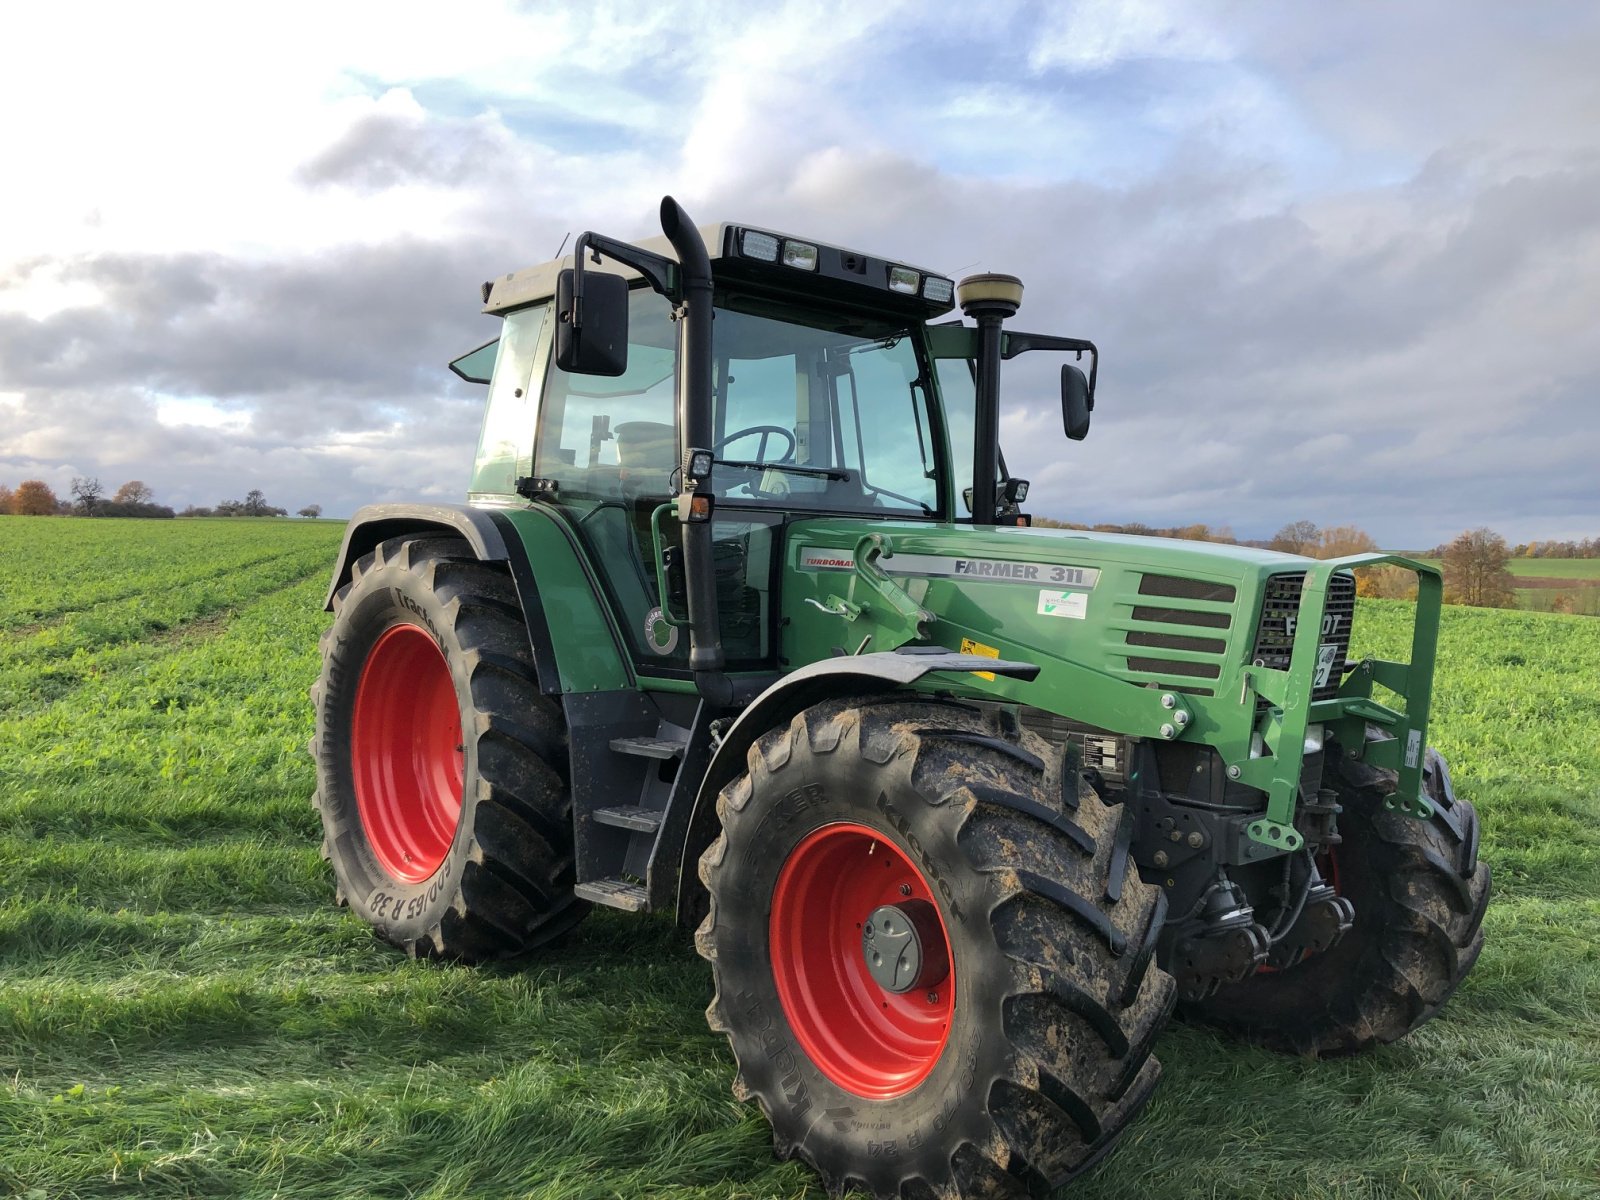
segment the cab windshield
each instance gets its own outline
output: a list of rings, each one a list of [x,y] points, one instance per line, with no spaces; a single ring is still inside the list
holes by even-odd
[[[938,462],[926,376],[912,331],[903,324],[812,312],[797,312],[727,300],[717,309],[714,333],[714,416],[716,465],[710,486],[720,496],[733,502],[836,511],[885,511],[935,516],[939,509]]]

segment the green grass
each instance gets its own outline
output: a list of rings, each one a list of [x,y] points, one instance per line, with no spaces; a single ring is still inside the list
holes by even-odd
[[[1600,558],[1573,559],[1511,557],[1507,561],[1507,569],[1511,574],[1520,578],[1541,578],[1600,582]],[[1441,568],[1441,559],[1422,557],[1417,560]]]
[[[1514,557],[1507,561],[1508,570],[1515,576],[1600,581],[1600,558],[1584,559],[1528,558]]]
[[[27,1196],[820,1197],[808,1170],[772,1160],[764,1122],[729,1096],[729,1053],[703,1022],[710,975],[670,922],[599,912],[562,947],[525,963],[481,970],[406,961],[331,904],[331,876],[319,860],[307,739],[325,573],[340,531],[330,524],[0,520],[0,574],[12,619],[0,643],[0,678],[14,681],[0,723],[0,1193]],[[1159,1047],[1167,1075],[1157,1097],[1114,1155],[1070,1192],[1073,1197],[1493,1197],[1600,1196],[1600,621],[1524,613],[1447,609],[1434,736],[1484,817],[1484,855],[1497,874],[1485,956],[1443,1016],[1403,1043],[1355,1060],[1312,1063],[1239,1047],[1194,1028],[1173,1026]],[[1398,654],[1410,612],[1399,602],[1362,602],[1357,629],[1363,647]],[[77,591],[52,612],[45,570]],[[163,588],[158,564],[169,559],[179,584]],[[71,647],[47,640],[73,620]]]

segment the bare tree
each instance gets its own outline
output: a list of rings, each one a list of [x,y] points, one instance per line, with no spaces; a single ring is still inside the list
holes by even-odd
[[[320,517],[322,510],[320,505],[316,504],[312,504],[306,506],[299,510],[297,515],[307,518],[312,519]]]
[[[141,480],[130,480],[122,485],[113,496],[113,502],[121,504],[149,504],[153,502],[153,490]]]
[[[95,509],[103,493],[103,488],[99,480],[93,477],[74,477],[70,486],[70,490],[78,505],[86,516],[93,516]]]
[[[1320,545],[1319,529],[1313,522],[1306,520],[1299,520],[1286,525],[1276,533],[1269,544],[1271,549],[1290,553],[1310,556],[1315,555]]]
[[[1509,547],[1500,535],[1485,527],[1462,533],[1444,548],[1442,556],[1447,602],[1486,607],[1512,607],[1515,598],[1513,577],[1508,570]]]
[[[11,514],[16,492],[9,485],[0,484],[0,514]]]

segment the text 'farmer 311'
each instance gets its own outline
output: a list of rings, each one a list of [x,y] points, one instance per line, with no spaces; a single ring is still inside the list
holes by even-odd
[[[1023,292],[1008,275],[953,281],[910,266],[749,226],[697,227],[667,198],[661,239],[636,246],[586,232],[571,257],[484,284],[485,311],[504,317],[500,338],[451,365],[489,393],[467,506],[370,506],[351,522],[333,580],[317,702],[318,803],[341,899],[390,942],[416,955],[478,960],[528,952],[570,930],[595,903],[643,913],[674,908],[711,964],[717,990],[707,1015],[737,1056],[736,1095],[762,1105],[779,1155],[804,1158],[834,1191],[855,1185],[879,1197],[1003,1196],[1050,1189],[1096,1162],[1150,1097],[1160,1071],[1151,1049],[1174,1005],[1252,1041],[1294,1052],[1336,1055],[1400,1037],[1436,1013],[1476,960],[1490,877],[1477,858],[1478,820],[1425,740],[1441,594],[1432,568],[1379,554],[1318,562],[1246,548],[1030,528],[997,444],[1000,363],[1025,352],[1069,354],[1060,376],[1066,436],[1087,434],[1098,358],[1090,342],[1004,330]],[[1356,566],[1384,561],[1415,571],[1421,584],[1409,663],[1348,659]],[[941,320],[957,302],[973,325]]]

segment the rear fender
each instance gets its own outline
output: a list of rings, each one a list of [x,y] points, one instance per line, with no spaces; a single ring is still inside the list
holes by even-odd
[[[824,659],[782,677],[750,703],[723,736],[697,792],[690,818],[680,867],[677,916],[680,924],[693,925],[703,910],[704,885],[698,875],[698,861],[721,829],[716,809],[717,794],[746,768],[748,750],[764,732],[787,724],[798,712],[822,701],[849,695],[866,695],[907,688],[930,673],[982,671],[1032,682],[1041,669],[1035,664],[1002,660],[960,653],[936,646],[915,646],[894,651]]]
[[[558,695],[562,688],[548,621],[523,543],[505,513],[466,505],[379,504],[362,507],[347,525],[324,606],[331,611],[335,594],[350,581],[355,563],[385,540],[410,534],[432,533],[459,537],[466,541],[479,561],[505,563],[515,585],[528,632],[541,692]]]

